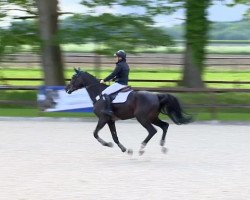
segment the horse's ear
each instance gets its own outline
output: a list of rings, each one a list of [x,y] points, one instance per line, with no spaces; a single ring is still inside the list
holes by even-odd
[[[74,71],[77,73],[79,73],[80,69],[79,71],[80,67],[79,69],[74,68]]]

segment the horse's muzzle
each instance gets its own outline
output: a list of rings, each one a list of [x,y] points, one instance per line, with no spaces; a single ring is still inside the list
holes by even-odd
[[[66,93],[70,94],[74,91],[73,90],[70,84],[66,86],[65,89]]]

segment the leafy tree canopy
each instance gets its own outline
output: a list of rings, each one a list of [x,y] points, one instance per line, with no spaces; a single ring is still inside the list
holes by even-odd
[[[61,31],[60,38],[63,43],[77,43],[81,44],[91,42],[95,43],[97,46],[97,53],[105,54],[109,54],[114,51],[118,49],[125,49],[131,52],[135,51],[138,46],[142,47],[161,46],[166,46],[172,44],[172,43],[168,35],[161,29],[152,26],[148,26],[146,22],[144,17],[140,16],[136,16],[124,15],[118,17],[107,13],[97,16],[93,16],[75,15],[64,20],[61,24]],[[146,19],[150,23],[151,23],[151,19]]]

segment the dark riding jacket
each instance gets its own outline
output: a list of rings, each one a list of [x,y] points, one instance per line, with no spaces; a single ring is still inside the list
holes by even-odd
[[[112,73],[104,79],[105,82],[109,81],[113,79],[118,83],[124,85],[128,85],[129,70],[129,65],[126,63],[126,59],[123,59],[121,60],[116,63],[116,67]]]

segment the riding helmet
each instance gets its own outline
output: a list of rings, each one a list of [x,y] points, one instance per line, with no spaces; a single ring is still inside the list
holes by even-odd
[[[115,56],[122,57],[120,58],[126,59],[126,52],[124,50],[120,50],[118,51],[113,55]]]

